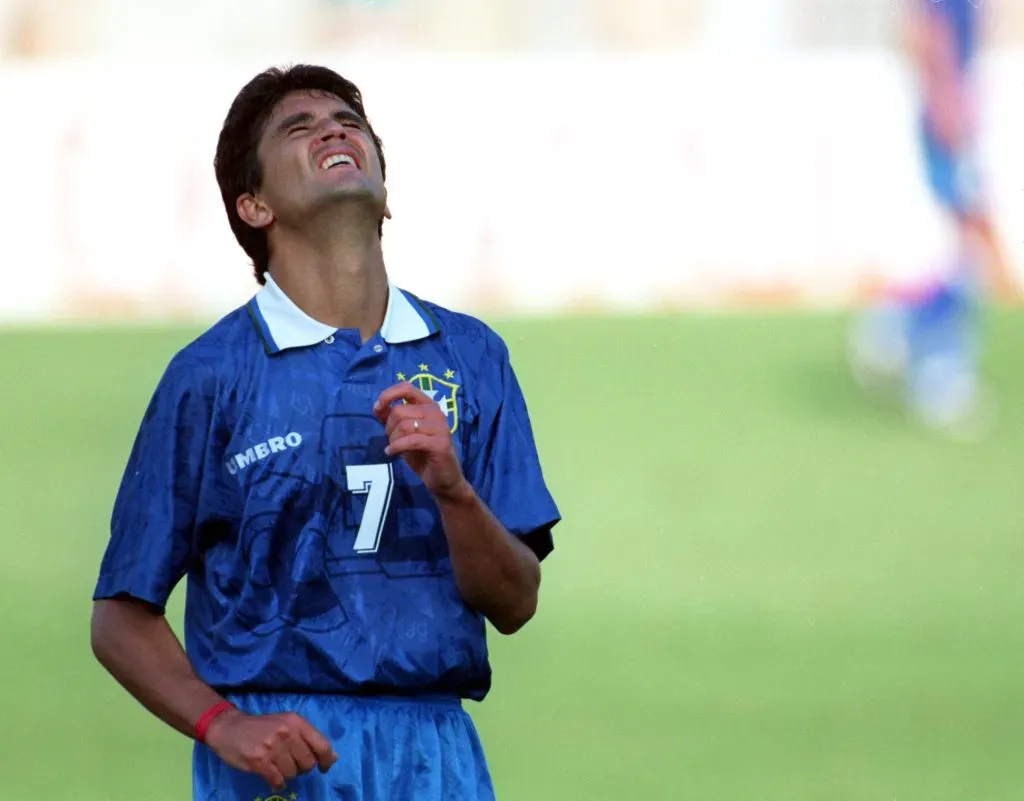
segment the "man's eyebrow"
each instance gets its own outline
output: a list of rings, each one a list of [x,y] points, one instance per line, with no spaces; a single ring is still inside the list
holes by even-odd
[[[309,112],[298,112],[287,117],[281,122],[277,129],[277,133],[282,133],[297,125],[311,122],[314,116]]]
[[[366,125],[366,121],[358,114],[353,111],[345,109],[340,109],[332,115],[332,118],[340,122],[348,121],[355,122],[361,125]]]

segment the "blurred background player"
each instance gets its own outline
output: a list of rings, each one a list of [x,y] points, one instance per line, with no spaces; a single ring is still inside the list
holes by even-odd
[[[931,191],[954,227],[956,247],[927,284],[905,291],[894,291],[856,320],[851,337],[851,364],[856,380],[870,391],[898,381],[914,416],[929,426],[964,435],[980,433],[995,409],[980,379],[980,302],[984,294],[1009,298],[1017,291],[985,206],[977,160],[977,98],[973,75],[985,17],[982,0],[910,0],[906,35],[920,95],[920,140],[924,172]]]

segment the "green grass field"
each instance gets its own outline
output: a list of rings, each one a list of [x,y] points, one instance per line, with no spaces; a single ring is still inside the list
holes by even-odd
[[[1024,316],[1004,312],[992,319],[988,370],[1002,400],[1002,417],[994,436],[978,446],[947,442],[909,426],[897,411],[868,404],[852,390],[840,363],[841,317],[782,315],[551,320],[495,323],[509,344],[531,406],[547,476],[565,517],[546,568],[539,616],[515,638],[492,637],[495,683],[491,697],[470,709],[482,732],[502,801],[677,801],[1020,801],[1024,796],[1024,495]],[[90,594],[106,536],[111,502],[140,414],[166,362],[197,328],[0,332],[3,434],[0,480],[4,527],[0,536],[2,771],[0,798],[15,801],[169,801],[190,798],[190,744],[144,712],[94,663],[89,645]]]

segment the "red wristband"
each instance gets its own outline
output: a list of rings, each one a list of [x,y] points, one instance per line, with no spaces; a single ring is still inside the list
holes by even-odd
[[[198,720],[194,726],[194,730],[196,738],[199,742],[204,743],[209,728],[213,721],[220,715],[230,709],[236,708],[231,702],[225,700],[217,703],[207,710]]]

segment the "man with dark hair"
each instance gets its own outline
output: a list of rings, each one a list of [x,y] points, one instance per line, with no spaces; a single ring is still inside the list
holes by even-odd
[[[350,124],[360,124],[371,140],[380,166],[380,178],[382,183],[387,174],[382,142],[369,124],[360,91],[356,85],[334,72],[323,67],[300,65],[286,71],[271,69],[257,76],[239,93],[231,107],[219,138],[215,161],[215,172],[232,230],[242,248],[254,263],[256,280],[262,285],[269,265],[269,258],[266,231],[243,220],[237,207],[238,198],[263,184],[263,170],[259,154],[260,141],[269,118],[278,103],[291,92],[323,95],[340,99],[351,113]],[[383,216],[378,226],[378,236],[382,234]]]
[[[542,475],[525,402],[502,339],[480,321],[419,299],[389,282],[382,255],[381,224],[388,214],[383,152],[355,85],[325,68],[303,66],[263,72],[242,89],[227,115],[217,148],[215,169],[232,230],[254,265],[260,291],[174,356],[155,390],[135,440],[114,506],[110,536],[94,595],[92,642],[97,658],[137,700],[171,726],[194,738],[194,799],[254,801],[272,791],[294,801],[318,799],[449,801],[494,798],[486,760],[462,699],[483,700],[491,684],[484,621],[506,635],[519,630],[536,612],[541,560],[553,549],[551,531],[560,518]],[[164,618],[166,599],[187,575],[185,650]]]

